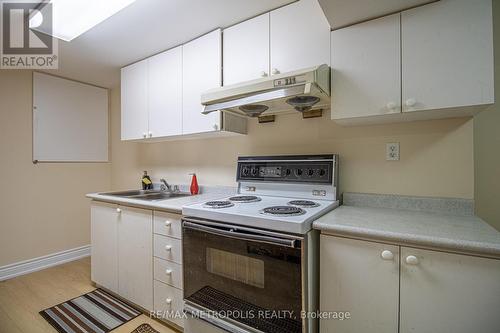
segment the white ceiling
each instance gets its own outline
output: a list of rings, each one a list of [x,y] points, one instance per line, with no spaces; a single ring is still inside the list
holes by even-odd
[[[427,3],[433,2],[438,0],[319,0],[321,6],[326,15],[332,29],[335,29],[356,23],[366,20],[382,16],[399,11]]]
[[[59,69],[46,72],[105,87],[113,87],[119,85],[120,75],[119,69],[123,66],[181,44],[219,27],[224,28],[249,18],[289,3],[295,0],[137,0],[135,3],[70,42],[59,41]]]

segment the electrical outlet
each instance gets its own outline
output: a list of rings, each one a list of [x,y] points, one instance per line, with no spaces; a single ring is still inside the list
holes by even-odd
[[[396,161],[400,160],[400,148],[399,143],[387,143],[386,146],[386,160],[389,161]]]

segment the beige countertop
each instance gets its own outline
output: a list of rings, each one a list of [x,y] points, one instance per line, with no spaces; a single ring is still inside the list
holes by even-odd
[[[362,206],[364,198],[352,194],[356,200],[348,198],[348,203],[353,205],[344,205],[323,216],[314,222],[313,227],[325,233],[342,236],[374,240],[403,245],[436,249],[500,258],[500,232],[476,216],[470,215],[454,215],[449,211],[441,212],[434,206],[428,202],[414,205],[409,201],[405,200],[405,209],[399,209],[393,203],[391,208],[385,208],[381,201],[386,200],[395,203],[390,197],[374,202],[372,196],[367,203],[368,207]],[[454,207],[463,214],[467,209],[457,207],[463,204],[446,202],[445,206],[441,200],[440,206]],[[430,210],[420,209],[414,207],[429,207],[435,208]]]
[[[182,210],[182,206],[221,198],[236,193],[236,188],[225,188],[210,189],[203,193],[196,195],[162,200],[152,201],[133,199],[107,195],[98,193],[90,193],[85,196],[94,200],[107,202],[131,206],[149,209],[167,211],[181,214]]]

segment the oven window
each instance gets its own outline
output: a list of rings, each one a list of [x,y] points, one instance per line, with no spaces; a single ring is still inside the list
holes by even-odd
[[[264,288],[264,261],[246,256],[212,248],[207,248],[206,253],[206,268],[208,272],[236,281],[238,281],[259,288]]]

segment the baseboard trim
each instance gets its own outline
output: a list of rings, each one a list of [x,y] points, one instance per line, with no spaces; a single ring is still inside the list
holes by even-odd
[[[40,257],[27,260],[15,263],[0,267],[0,281],[10,279],[22,275],[59,265],[86,257],[90,255],[90,245],[84,246],[59,252]]]

